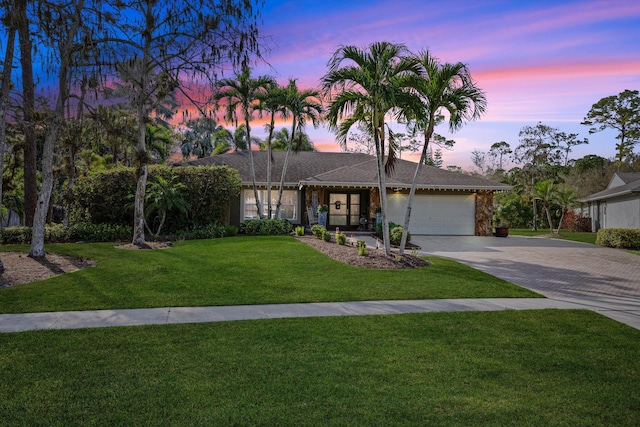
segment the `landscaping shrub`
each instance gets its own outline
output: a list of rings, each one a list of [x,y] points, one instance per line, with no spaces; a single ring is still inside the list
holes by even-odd
[[[237,235],[239,231],[238,227],[237,227],[233,225],[228,225],[224,227],[225,229],[225,237],[233,237]]]
[[[345,234],[343,233],[337,233],[335,237],[336,237],[336,240],[337,244],[341,245],[345,245],[347,239]]]
[[[103,242],[125,240],[129,240],[133,234],[132,227],[106,224],[96,224],[81,222],[66,227],[61,224],[49,224],[45,226],[45,243],[61,243],[82,241],[91,242]],[[3,230],[0,240],[5,244],[31,244],[32,228],[20,226],[21,227],[8,227]]]
[[[600,229],[597,233],[596,244],[598,245],[615,248],[626,249],[640,249],[640,230],[632,229],[611,228],[609,229]]]
[[[331,233],[326,230],[324,230],[322,234],[322,240],[326,242],[330,242],[331,238]]]
[[[185,230],[178,230],[175,234],[177,239],[187,240],[210,239],[236,235],[238,231],[237,227],[231,226],[220,226],[213,224],[208,224],[210,225],[194,226]],[[235,228],[235,234],[228,234],[230,233],[234,233]]]
[[[591,218],[581,215],[583,214],[572,212],[574,211],[569,211],[565,213],[562,223],[562,229],[563,229],[575,232],[591,232]]]
[[[388,225],[390,232],[390,241],[391,245],[399,245],[401,241],[403,227],[393,222],[389,221]],[[382,227],[382,223],[378,223],[376,226],[376,236],[381,239],[383,239]],[[410,232],[407,235],[407,242],[409,242],[411,238]]]
[[[231,200],[240,194],[240,182],[237,171],[224,166],[200,167],[173,167],[154,165],[149,168],[149,181],[159,176],[170,181],[172,176],[176,176],[175,181],[187,187],[183,197],[190,207],[187,215],[174,211],[168,212],[164,228],[167,233],[172,233],[178,230],[187,230],[211,224],[221,224],[224,220]],[[112,170],[95,172],[79,178],[74,188],[74,200],[71,221],[84,221],[97,224],[101,223],[128,226],[133,223],[133,213],[132,198],[135,191],[136,180],[133,168],[117,168]]]
[[[2,231],[1,239],[3,244],[25,244],[30,242],[32,233],[32,228],[23,226],[13,226],[7,227]]]
[[[325,227],[317,224],[316,224],[311,227],[311,229],[312,235],[318,239],[322,239],[322,236],[326,229]]]
[[[402,237],[403,231],[403,227],[399,226],[390,229],[390,241],[392,245],[400,245]],[[409,232],[407,234],[407,242],[409,242],[411,238],[411,236]]]
[[[293,227],[289,221],[278,219],[257,219],[255,220],[246,220],[241,226],[240,232],[243,234],[252,235],[289,235],[293,229]]]
[[[125,240],[130,240],[133,234],[133,230],[131,226],[104,224],[96,224],[85,222],[81,222],[70,225],[67,229],[68,234],[67,241],[72,242],[78,241],[95,242],[101,242]]]
[[[357,240],[356,242],[356,246],[358,251],[358,255],[361,256],[367,255],[366,254],[366,242],[363,240]]]
[[[305,233],[305,228],[302,226],[299,226],[295,227],[295,232],[297,236],[303,236]]]

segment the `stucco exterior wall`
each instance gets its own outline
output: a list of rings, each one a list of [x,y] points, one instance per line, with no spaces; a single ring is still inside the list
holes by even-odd
[[[636,196],[630,196],[622,198],[607,200],[604,228],[621,228],[640,229],[640,197]]]

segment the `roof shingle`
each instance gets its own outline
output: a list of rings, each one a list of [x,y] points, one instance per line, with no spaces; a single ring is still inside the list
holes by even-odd
[[[326,152],[300,152],[290,154],[285,181],[286,186],[310,185],[319,186],[350,186],[373,187],[378,186],[376,157],[362,153]],[[445,170],[424,164],[418,177],[418,188],[427,189],[492,190],[510,190],[510,186],[483,178]],[[250,184],[251,178],[248,152],[242,151],[213,156],[178,164],[180,166],[226,165],[238,170],[244,184]],[[412,182],[417,163],[398,159],[394,169],[387,179],[387,186],[409,188]],[[259,185],[266,184],[267,153],[263,151],[253,151],[256,174],[256,180]],[[279,182],[286,152],[273,152],[272,175],[272,182]]]

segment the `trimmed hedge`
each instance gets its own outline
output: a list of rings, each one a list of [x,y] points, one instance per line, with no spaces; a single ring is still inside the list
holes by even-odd
[[[598,245],[615,248],[626,249],[640,249],[640,230],[636,229],[631,229],[611,228],[609,229],[600,229],[597,233],[596,244]]]
[[[164,229],[166,233],[173,233],[177,231],[203,227],[213,224],[218,225],[224,223],[231,200],[239,195],[241,182],[237,171],[224,166],[202,167],[172,167],[155,165],[149,167],[148,181],[152,181],[157,175],[169,180],[173,174],[177,177],[177,182],[184,184],[188,189],[182,196],[190,207],[187,215],[176,212],[168,212]],[[94,172],[79,178],[74,188],[74,198],[72,222],[88,222],[96,224],[107,224],[129,226],[133,223],[133,197],[136,185],[134,168],[118,168],[113,170]]]
[[[45,226],[45,242],[50,243],[65,243],[81,241],[92,242],[101,242],[125,240],[130,240],[133,233],[132,227],[104,224],[78,223],[65,228],[62,224],[49,224]],[[4,244],[30,244],[32,236],[32,227],[17,226],[5,228],[0,235],[0,241]]]
[[[247,220],[241,224],[240,233],[248,235],[288,235],[293,231],[293,227],[290,221],[278,219],[257,219],[253,220]]]

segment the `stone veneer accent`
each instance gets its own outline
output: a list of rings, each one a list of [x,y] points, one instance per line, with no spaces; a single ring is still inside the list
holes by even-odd
[[[493,209],[493,192],[491,191],[480,190],[476,192],[475,227],[475,236],[491,236],[493,233],[492,227]]]

